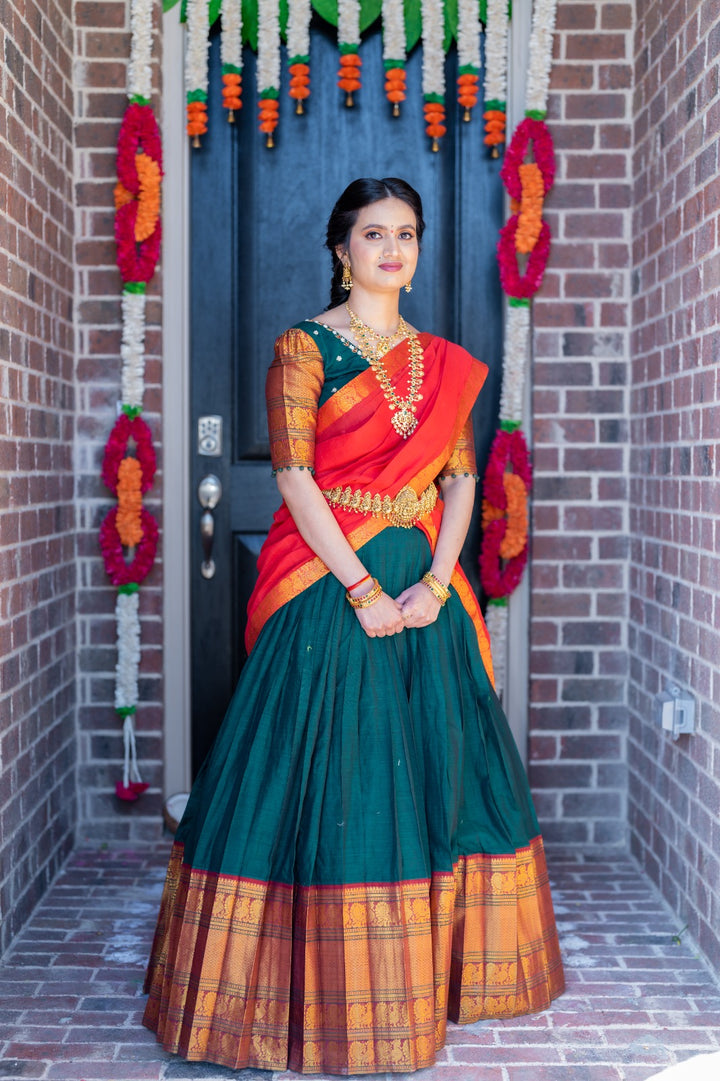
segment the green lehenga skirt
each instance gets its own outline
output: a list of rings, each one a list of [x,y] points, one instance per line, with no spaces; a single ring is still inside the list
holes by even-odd
[[[472,621],[454,594],[432,626],[381,639],[367,638],[335,577],[327,575],[269,618],[243,671],[221,731],[196,783],[175,840],[146,982],[149,997],[144,1020],[169,1051],[238,1068],[245,1066],[338,1074],[413,1070],[431,1064],[444,1041],[447,1019],[464,1022],[542,1010],[564,986],[542,844],[526,780],[509,728],[483,667]],[[431,564],[428,542],[420,530],[389,527],[362,548],[362,559],[393,596],[419,579]]]

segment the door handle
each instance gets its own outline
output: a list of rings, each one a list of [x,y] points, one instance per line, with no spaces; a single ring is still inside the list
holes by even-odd
[[[215,574],[216,566],[212,556],[214,538],[215,522],[212,512],[218,504],[222,495],[222,486],[218,477],[213,474],[207,474],[200,482],[197,490],[198,498],[203,510],[200,520],[200,531],[201,541],[204,558],[200,568],[202,576],[206,579],[211,579]]]

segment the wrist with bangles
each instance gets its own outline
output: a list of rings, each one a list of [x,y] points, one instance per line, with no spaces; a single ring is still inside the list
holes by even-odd
[[[377,601],[381,596],[383,591],[377,579],[368,575],[353,586],[346,590],[346,598],[352,608],[357,610],[369,607]],[[372,586],[368,592],[358,597],[354,597],[350,594],[350,588],[355,588],[364,583],[369,578],[373,582]]]
[[[443,607],[451,595],[449,588],[436,576],[429,570],[423,577],[421,581],[433,594],[439,602]]]

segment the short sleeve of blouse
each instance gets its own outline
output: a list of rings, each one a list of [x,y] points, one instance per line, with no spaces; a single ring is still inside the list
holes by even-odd
[[[477,480],[477,470],[472,416],[469,415],[447,462],[440,472],[439,477],[463,475],[473,475]]]
[[[273,471],[294,467],[313,469],[318,401],[324,380],[324,367],[321,353],[313,338],[301,329],[293,328],[280,335],[275,344],[275,355],[268,371],[266,382],[266,398],[271,455]]]

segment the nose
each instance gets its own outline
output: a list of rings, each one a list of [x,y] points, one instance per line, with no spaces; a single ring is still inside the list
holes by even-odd
[[[396,235],[393,233],[387,233],[384,246],[384,254],[392,254],[397,253],[398,249],[398,244]]]

